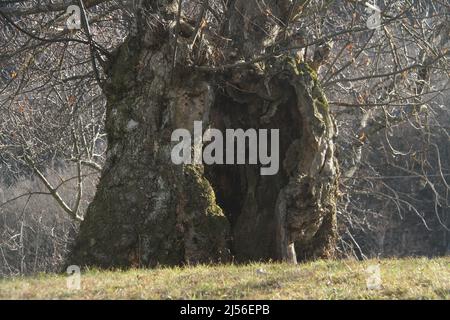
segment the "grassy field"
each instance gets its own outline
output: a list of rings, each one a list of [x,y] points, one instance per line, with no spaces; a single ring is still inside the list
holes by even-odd
[[[346,260],[330,261],[316,261],[299,265],[275,264],[225,265],[187,267],[183,268],[135,269],[124,271],[110,271],[88,270],[81,274],[81,290],[67,290],[65,275],[45,274],[29,277],[0,280],[0,299],[446,299],[450,299],[450,257],[433,259],[392,259],[361,261]],[[380,272],[379,283],[374,277],[371,268],[377,269],[378,264]],[[367,278],[372,278],[373,289],[369,289],[367,285]]]

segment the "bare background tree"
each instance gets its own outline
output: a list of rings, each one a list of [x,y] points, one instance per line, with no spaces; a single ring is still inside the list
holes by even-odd
[[[152,38],[140,40],[151,48],[167,42],[168,65],[174,67],[179,61],[188,61],[192,70],[206,74],[205,79],[220,77],[219,88],[236,101],[246,101],[250,69],[263,73],[282,56],[292,56],[301,61],[307,61],[317,72],[339,132],[336,142],[341,174],[337,216],[339,236],[338,247],[340,254],[359,257],[401,255],[443,255],[450,251],[449,182],[450,171],[449,126],[449,5],[444,1],[376,1],[382,11],[382,23],[379,29],[367,29],[366,22],[369,16],[363,1],[286,1],[287,7],[275,9],[262,1],[248,1],[251,10],[239,1],[174,1],[165,14],[154,10],[151,1],[0,1],[0,70],[0,169],[2,177],[0,216],[0,274],[7,275],[57,269],[61,264],[78,230],[78,225],[94,195],[93,185],[104,167],[108,142],[106,136],[107,100],[102,91],[112,74],[123,79],[112,78],[113,86],[132,73],[126,64],[124,48],[133,50],[133,37],[152,34]],[[227,193],[226,186],[212,183],[223,211],[232,211],[240,196]],[[65,11],[71,3],[81,7],[82,30],[67,30],[66,22],[70,15]],[[235,172],[218,172],[205,170],[211,176],[236,176]],[[269,104],[276,112],[277,100]],[[159,1],[162,7],[171,1]],[[142,32],[143,26],[153,32]],[[237,222],[229,215],[230,224]],[[252,247],[250,255],[259,250]]]

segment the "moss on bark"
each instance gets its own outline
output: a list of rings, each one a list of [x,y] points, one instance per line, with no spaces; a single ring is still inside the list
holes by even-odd
[[[157,46],[145,46],[140,39],[146,39],[143,34],[129,40],[119,49],[109,70],[109,80],[104,89],[108,99],[107,114],[108,151],[106,163],[95,198],[88,211],[69,263],[105,267],[155,266],[229,261],[233,254],[238,261],[293,259],[287,252],[294,242],[299,257],[330,256],[336,234],[335,203],[338,171],[334,153],[333,140],[335,133],[327,102],[314,71],[288,56],[281,57],[263,70],[252,67],[233,70],[215,77],[199,72],[190,72],[184,67],[189,41],[179,41],[177,60],[173,70],[171,58],[172,44],[167,41]],[[191,124],[196,120],[223,130],[229,128],[280,129],[280,171],[272,176],[260,176],[260,165],[223,166],[175,165],[170,160],[171,142],[170,137],[173,130],[181,127],[192,130]]]

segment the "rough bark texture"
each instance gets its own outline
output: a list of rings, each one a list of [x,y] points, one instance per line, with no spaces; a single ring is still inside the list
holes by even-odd
[[[335,208],[338,169],[334,155],[335,127],[314,70],[286,55],[265,62],[212,75],[185,66],[193,60],[191,52],[192,35],[178,35],[176,60],[172,61],[174,47],[173,34],[178,27],[161,27],[143,28],[120,47],[108,71],[109,79],[103,90],[108,98],[107,113],[108,152],[107,160],[95,198],[89,208],[69,262],[80,265],[115,266],[147,266],[228,261],[234,257],[237,261],[264,260],[270,259],[296,261],[295,256],[306,258],[332,255],[336,233]],[[179,128],[193,129],[194,120],[200,120],[214,128],[269,128],[280,129],[280,171],[274,176],[261,176],[259,165],[173,165],[170,159],[172,130]],[[253,45],[238,48],[244,56],[251,56],[263,38],[252,38]],[[205,50],[201,51],[203,61],[213,60],[214,50],[202,39]],[[241,12],[253,10],[240,1]],[[245,37],[242,32],[235,31],[229,33]]]
[[[204,178],[202,165],[177,166],[171,163],[170,154],[172,146],[170,133],[177,128],[191,128],[194,120],[207,119],[209,109],[213,102],[213,91],[210,85],[193,74],[177,73],[175,81],[171,82],[171,61],[167,53],[171,52],[168,42],[154,48],[145,46],[137,37],[130,40],[121,47],[110,72],[110,81],[104,89],[108,99],[107,116],[108,147],[107,160],[95,198],[80,229],[79,239],[74,250],[73,262],[106,266],[115,266],[171,264],[217,261],[227,258],[226,240],[229,229],[227,220],[215,200],[215,195],[209,182]]]

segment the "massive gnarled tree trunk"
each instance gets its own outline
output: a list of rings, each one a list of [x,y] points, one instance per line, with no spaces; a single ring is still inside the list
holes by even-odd
[[[107,98],[107,120],[108,146],[107,159],[94,200],[88,210],[70,259],[73,264],[106,267],[176,265],[185,263],[263,260],[291,260],[332,255],[336,232],[335,203],[338,173],[333,144],[335,129],[326,100],[314,71],[286,53],[257,63],[235,63],[238,58],[251,59],[272,44],[269,38],[282,31],[251,1],[231,1],[221,39],[195,34],[181,17],[179,24],[177,12],[165,1],[155,1],[145,4],[147,16],[141,14],[137,22],[137,32],[128,38],[115,54],[107,72],[109,78],[103,89]],[[227,128],[279,129],[280,171],[274,175],[260,175],[260,165],[176,165],[171,162],[171,133],[178,128],[186,128],[192,131],[195,120],[202,120],[204,125],[223,130]],[[287,22],[292,11],[289,1],[267,1],[272,13]],[[204,67],[190,67],[193,62]]]

